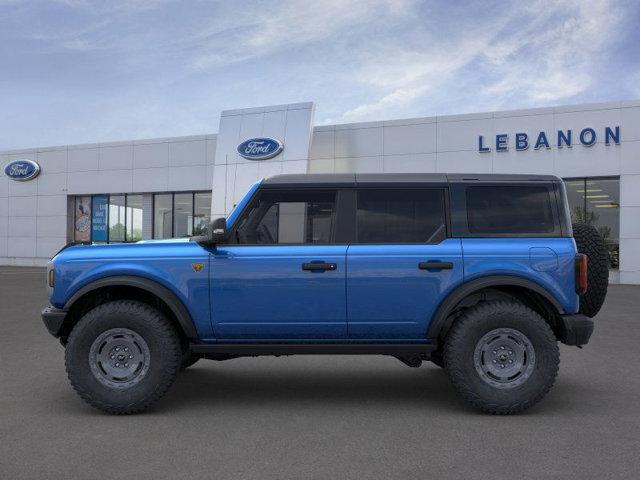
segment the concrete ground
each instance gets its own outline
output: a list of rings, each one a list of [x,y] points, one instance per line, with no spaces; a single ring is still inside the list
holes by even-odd
[[[640,286],[612,286],[591,343],[582,350],[562,346],[560,375],[548,398],[523,415],[508,417],[485,416],[466,407],[448,382],[444,372],[428,363],[414,370],[389,357],[299,357],[240,359],[223,362],[200,362],[180,376],[168,394],[152,411],[136,416],[108,416],[89,407],[77,397],[67,382],[61,345],[47,333],[38,315],[46,300],[43,269],[0,267],[0,478],[80,479],[84,478],[161,479],[197,478],[234,479],[410,479],[414,478],[501,479],[628,479],[640,477]]]

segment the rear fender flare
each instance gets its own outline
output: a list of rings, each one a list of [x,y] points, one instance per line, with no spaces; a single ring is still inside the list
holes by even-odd
[[[441,333],[447,331],[451,325],[452,321],[449,317],[456,305],[470,295],[488,287],[509,286],[523,287],[538,294],[548,301],[559,314],[563,314],[564,310],[558,301],[545,288],[530,280],[518,276],[500,275],[477,278],[459,286],[448,295],[438,308],[429,326],[427,334],[427,338],[437,341]]]

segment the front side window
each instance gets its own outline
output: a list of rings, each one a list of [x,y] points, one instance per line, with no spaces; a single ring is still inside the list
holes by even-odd
[[[296,192],[275,191],[271,192],[267,191],[261,193],[249,208],[248,213],[243,217],[235,234],[238,244],[323,244],[330,243],[335,222],[335,192],[322,191]]]
[[[493,185],[489,186],[475,186],[466,188],[467,217],[469,232],[473,234],[536,234],[553,233],[556,229],[550,198],[550,194],[547,186],[509,185],[511,186]]]
[[[444,190],[434,189],[369,189],[357,191],[357,243],[438,243],[446,237],[444,198]]]

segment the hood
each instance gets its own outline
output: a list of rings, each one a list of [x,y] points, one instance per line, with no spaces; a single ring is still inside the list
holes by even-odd
[[[71,260],[112,259],[132,259],[150,257],[162,257],[166,255],[174,255],[178,252],[183,252],[184,250],[201,249],[199,245],[187,238],[174,238],[176,239],[146,240],[130,243],[94,244],[69,244],[57,253],[52,260],[55,263]]]
[[[184,238],[179,238],[163,239],[145,240],[141,240],[137,242],[134,243],[138,244],[146,244],[167,243],[180,243],[189,242],[190,238],[186,237]]]

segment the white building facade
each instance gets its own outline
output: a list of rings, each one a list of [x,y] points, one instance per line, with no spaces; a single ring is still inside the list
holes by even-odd
[[[0,178],[0,265],[42,265],[69,241],[118,242],[192,235],[201,231],[211,218],[227,214],[255,180],[281,173],[371,173],[414,172],[554,174],[566,180],[573,220],[591,223],[604,235],[611,255],[611,282],[640,284],[640,100],[608,103],[335,125],[314,126],[314,103],[303,103],[225,111],[221,114],[218,134],[28,149],[0,152],[0,164],[5,168]],[[244,157],[238,146],[251,139],[276,142],[283,149],[264,161]]]

